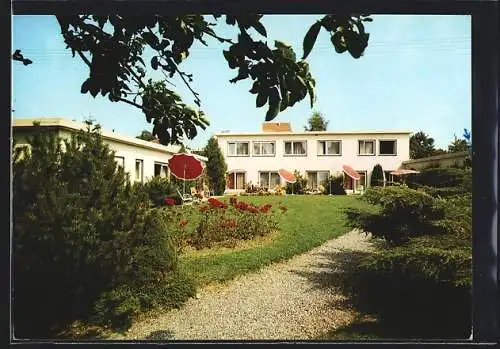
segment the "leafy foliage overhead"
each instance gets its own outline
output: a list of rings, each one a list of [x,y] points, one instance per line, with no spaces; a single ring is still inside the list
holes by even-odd
[[[237,69],[237,75],[229,81],[233,83],[248,79],[254,82],[249,92],[255,95],[257,108],[267,104],[266,121],[272,120],[282,111],[309,96],[311,108],[315,100],[315,81],[310,72],[309,65],[304,59],[310,54],[321,28],[330,33],[332,43],[336,52],[341,53],[347,51],[355,58],[359,58],[367,46],[369,34],[365,32],[364,22],[373,20],[366,15],[326,15],[311,26],[304,38],[302,59],[297,60],[297,56],[290,46],[280,41],[267,41],[267,30],[261,22],[262,15],[255,14],[239,15],[225,15],[225,23],[238,29],[237,41],[219,36],[213,29],[223,15],[213,15],[214,22],[209,22],[209,16],[196,15],[169,16],[155,15],[141,17],[115,14],[111,15],[56,15],[63,38],[74,57],[78,56],[89,67],[89,75],[81,86],[81,93],[90,93],[94,98],[99,94],[108,97],[110,101],[127,103],[142,110],[148,122],[153,124],[153,135],[158,137],[162,144],[182,143],[186,137],[191,140],[198,134],[198,128],[205,129],[210,124],[201,109],[201,97],[192,87],[193,76],[180,68],[182,62],[189,57],[191,47],[196,41],[208,47],[207,38],[214,38],[227,47],[222,51],[230,69]],[[169,87],[174,76],[178,76],[192,93],[196,109],[184,103],[179,95]],[[164,80],[156,81],[146,78],[149,68],[162,71]],[[151,61],[145,61],[145,54],[152,55]],[[268,42],[274,42],[274,47],[269,47]]]
[[[119,16],[82,16],[58,17],[65,40],[73,54],[77,53],[89,66],[91,76],[82,84],[82,93],[90,92],[94,97],[100,92],[103,96],[108,94],[111,101],[123,101],[140,107],[144,112],[148,121],[154,123],[153,134],[158,135],[162,143],[177,142],[185,135],[191,140],[197,133],[196,127],[204,128],[209,124],[203,114],[185,105],[177,94],[166,86],[168,79],[178,74],[193,93],[195,102],[199,107],[201,102],[198,94],[191,87],[192,76],[180,70],[178,65],[189,56],[189,50],[195,39],[207,46],[205,36],[211,36],[231,46],[222,52],[231,69],[238,69],[238,74],[231,82],[252,78],[254,82],[250,92],[256,95],[257,108],[269,104],[265,120],[270,121],[281,111],[310,95],[311,106],[314,102],[315,82],[310,73],[308,64],[304,61],[298,61],[291,47],[279,41],[275,41],[275,49],[270,49],[266,43],[254,40],[248,32],[251,28],[264,37],[268,34],[260,21],[262,15],[226,16],[226,24],[237,26],[240,31],[236,42],[220,37],[211,29],[216,23],[209,23],[202,15],[190,15],[175,17],[156,16],[140,18]],[[364,33],[363,20],[370,20],[361,16],[353,17],[328,15],[321,20],[321,26],[332,33],[332,41],[338,53],[347,50],[355,57],[359,57],[366,46],[368,34]],[[150,63],[152,70],[160,69],[165,75],[165,81],[144,81],[146,65],[141,57],[146,47],[155,52]],[[309,54],[316,38],[312,38],[309,31],[304,41],[304,58]],[[108,32],[104,29],[106,24],[114,30]],[[138,92],[131,92],[134,83]],[[91,55],[91,60],[86,57],[86,51]],[[142,104],[137,104],[138,97],[142,100]],[[214,19],[222,17],[215,14]]]

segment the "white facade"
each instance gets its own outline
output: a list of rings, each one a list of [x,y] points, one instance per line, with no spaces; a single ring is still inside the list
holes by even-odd
[[[168,160],[179,150],[180,146],[166,146],[128,136],[120,135],[114,132],[101,129],[102,137],[115,153],[115,158],[118,164],[124,166],[125,172],[129,174],[129,178],[131,182],[144,182],[158,175],[165,177],[169,177],[168,164]],[[25,137],[30,134],[33,128],[33,121],[39,121],[41,126],[53,129],[60,138],[69,138],[71,134],[77,130],[87,128],[84,124],[64,119],[41,118],[39,119],[14,119],[13,124],[14,130],[13,134],[18,144],[23,144]],[[206,158],[198,155],[193,155],[203,162],[206,162]]]
[[[409,145],[410,131],[389,131],[343,132],[313,131],[311,132],[271,132],[249,133],[218,133],[216,137],[225,157],[229,173],[237,173],[235,177],[237,183],[228,183],[228,192],[242,190],[241,182],[262,186],[273,187],[277,180],[283,185],[283,181],[276,178],[276,172],[282,168],[291,172],[297,170],[308,179],[313,190],[327,175],[339,175],[343,173],[343,165],[348,165],[358,172],[362,177],[360,181],[352,185],[356,189],[362,189],[370,185],[369,180],[373,167],[379,163],[385,173],[399,168],[402,162],[409,159]],[[269,142],[275,145],[265,145],[259,142]],[[351,189],[346,181],[347,189]],[[296,142],[292,146],[289,142]]]

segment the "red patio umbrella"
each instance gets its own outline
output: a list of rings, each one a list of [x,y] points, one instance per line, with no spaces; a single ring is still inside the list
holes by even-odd
[[[282,178],[287,182],[292,184],[296,182],[296,178],[294,174],[284,169],[279,169],[278,174],[279,172],[280,177]],[[293,184],[292,186],[292,196],[293,194]]]
[[[203,170],[203,163],[194,156],[190,154],[181,153],[177,153],[172,156],[168,161],[168,166],[172,175],[184,181],[183,194],[185,194],[185,180],[193,180],[199,177]]]

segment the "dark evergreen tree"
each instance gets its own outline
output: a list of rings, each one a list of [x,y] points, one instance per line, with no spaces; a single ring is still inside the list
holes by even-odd
[[[376,164],[373,169],[372,171],[370,184],[372,185],[370,186],[383,186],[384,178],[383,170],[380,164]]]
[[[85,131],[81,131],[65,141],[37,127],[28,142],[30,151],[15,150],[13,161],[13,261],[14,303],[13,312],[16,338],[52,337],[51,331],[60,329],[75,319],[89,319],[93,316],[103,324],[122,324],[138,312],[154,305],[154,293],[165,287],[176,267],[176,252],[168,232],[167,219],[159,216],[161,211],[148,209],[148,197],[141,185],[132,186],[122,170],[115,162],[114,154],[104,142],[97,127],[90,127]]]
[[[206,166],[206,171],[209,181],[211,188],[215,195],[221,195],[224,193],[226,184],[225,176],[227,169],[227,165],[225,161],[224,156],[215,137],[211,137],[207,143],[204,149],[204,155],[208,158]]]

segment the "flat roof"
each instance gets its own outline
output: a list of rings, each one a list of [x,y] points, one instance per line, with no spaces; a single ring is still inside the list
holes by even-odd
[[[12,126],[15,128],[27,128],[34,127],[33,122],[39,122],[41,127],[52,127],[70,130],[79,130],[87,128],[85,123],[70,120],[63,118],[51,118],[42,117],[38,118],[16,118],[12,120]],[[181,146],[168,145],[168,146],[139,139],[134,137],[123,135],[113,132],[101,128],[101,134],[104,139],[113,140],[122,143],[167,153],[177,153]],[[203,161],[209,160],[206,157],[195,154],[190,154]]]
[[[303,136],[307,135],[307,136],[340,135],[381,134],[411,134],[413,131],[403,130],[372,130],[370,131],[312,131],[290,132],[225,132],[220,132],[215,134],[215,136],[220,137],[248,136]]]

